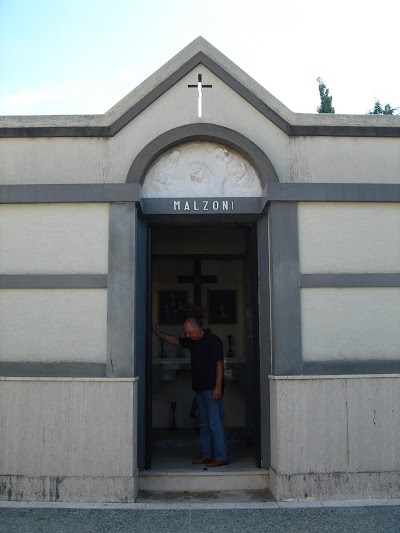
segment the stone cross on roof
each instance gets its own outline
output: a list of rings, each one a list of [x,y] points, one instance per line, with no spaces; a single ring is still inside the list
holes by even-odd
[[[202,81],[202,74],[198,73],[198,80],[197,84],[193,85],[188,85],[189,88],[197,88],[198,90],[198,118],[202,118],[202,89],[205,88],[212,88],[212,85],[203,84]]]

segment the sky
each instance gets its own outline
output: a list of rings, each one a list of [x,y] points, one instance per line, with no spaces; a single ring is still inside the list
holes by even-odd
[[[320,101],[316,78],[321,77],[332,95],[336,113],[365,114],[372,108],[376,99],[400,108],[399,28],[400,2],[396,0],[324,0],[35,0],[0,0],[0,115],[36,115],[101,114],[105,112],[192,41],[201,35],[294,112],[315,113]]]

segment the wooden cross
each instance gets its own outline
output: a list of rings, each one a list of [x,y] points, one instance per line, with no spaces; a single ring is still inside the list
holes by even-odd
[[[201,118],[202,116],[202,89],[205,88],[212,88],[212,85],[207,85],[202,83],[202,74],[198,74],[198,81],[196,85],[188,85],[188,88],[197,88],[198,90],[198,117]]]
[[[203,283],[217,283],[218,279],[216,275],[201,275],[201,259],[193,259],[193,275],[177,275],[177,283],[193,283],[193,302],[195,306],[201,306],[201,287]]]

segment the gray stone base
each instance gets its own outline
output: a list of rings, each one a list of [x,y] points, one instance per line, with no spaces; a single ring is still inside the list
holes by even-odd
[[[300,474],[286,475],[278,474],[271,467],[270,472],[270,489],[277,501],[314,499],[319,500],[342,500],[365,499],[400,498],[400,472],[337,473],[315,474]]]
[[[30,501],[51,502],[64,501],[97,502],[119,502],[123,503],[134,502],[138,491],[138,474],[132,477],[52,477],[46,476],[40,477],[14,476],[0,476],[0,500],[13,501]]]

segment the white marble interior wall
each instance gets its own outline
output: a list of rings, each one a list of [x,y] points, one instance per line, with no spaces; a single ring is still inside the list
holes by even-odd
[[[177,283],[177,275],[193,276],[193,258],[179,257],[179,254],[242,254],[244,250],[244,235],[241,228],[217,227],[208,228],[198,227],[157,228],[153,230],[152,239],[153,250],[152,285],[152,312],[153,322],[159,325],[160,329],[176,336],[183,336],[182,323],[172,325],[159,323],[159,291],[187,291],[189,304],[193,302],[193,283]],[[202,287],[202,304],[207,308],[208,290],[237,290],[237,324],[210,324],[207,317],[203,320],[203,327],[208,328],[221,337],[224,345],[224,355],[229,349],[227,335],[232,334],[234,341],[232,346],[236,357],[245,357],[244,348],[244,327],[243,260],[239,258],[218,260],[206,258],[201,260],[201,275],[217,275],[217,283],[204,283]],[[157,368],[153,376],[153,385],[156,389],[153,394],[153,427],[158,428],[168,427],[173,417],[169,401],[177,401],[176,420],[178,427],[195,427],[193,419],[189,415],[193,397],[189,360],[190,355],[186,353],[187,369],[180,369],[172,373],[171,381],[164,375],[165,380],[156,378],[159,367],[160,344],[157,338],[153,335],[152,350],[153,362]],[[225,423],[227,427],[245,427],[245,397],[238,381],[226,379],[225,396]],[[164,344],[164,349],[168,359],[175,359],[177,355],[177,346]],[[165,254],[178,254],[175,258]]]
[[[162,320],[167,317],[166,313],[160,308],[160,291],[164,295],[170,291],[171,297],[178,291],[186,293],[186,303],[193,302],[193,284],[189,283],[177,283],[177,275],[193,276],[193,263],[191,259],[175,258],[166,258],[159,257],[153,258],[152,269],[152,317],[153,323],[158,325],[161,330],[179,337],[183,336],[182,324],[184,314],[182,310],[177,313],[178,322],[171,324],[169,320]],[[152,350],[152,358],[158,358],[161,350],[161,346],[158,338],[153,335]],[[172,358],[176,357],[177,347],[164,342],[164,352],[168,358]]]
[[[217,275],[218,283],[203,283],[202,288],[202,300],[206,313],[202,327],[211,329],[213,333],[221,337],[224,347],[224,355],[229,349],[228,335],[233,335],[232,348],[236,357],[246,357],[244,350],[244,336],[245,332],[244,325],[243,261],[239,259],[228,259],[224,260],[208,260],[202,261],[202,275]],[[172,324],[163,322],[159,307],[160,301],[160,292],[165,293],[169,291],[172,293],[184,291],[187,295],[187,300],[189,304],[193,303],[193,283],[177,283],[177,275],[193,275],[193,260],[164,258],[158,257],[153,260],[152,311],[153,324],[158,324],[160,329],[172,335],[183,336],[182,323]],[[235,291],[236,295],[237,323],[220,323],[210,322],[207,311],[209,291]],[[161,347],[157,337],[153,337],[152,348],[152,355],[153,359],[159,358]],[[164,343],[164,350],[167,357],[172,358],[176,357],[177,350],[175,346]]]
[[[232,346],[236,357],[246,357],[243,348],[244,344],[243,301],[243,269],[241,260],[235,260],[217,261],[202,261],[202,274],[208,274],[217,275],[219,282],[215,284],[205,284],[202,288],[202,302],[207,302],[208,290],[224,290],[229,289],[237,291],[238,324],[210,324],[207,318],[203,322],[203,327],[209,328],[223,340],[225,356],[229,347],[227,335],[232,334],[233,338]],[[153,427],[157,428],[168,427],[172,419],[170,401],[177,401],[176,416],[176,422],[179,427],[195,427],[195,422],[189,415],[193,397],[193,393],[191,389],[191,374],[189,368],[190,355],[186,352],[187,369],[180,369],[172,372],[160,370],[164,374],[159,382],[154,373],[153,383],[157,383],[157,389],[153,396]],[[189,303],[193,301],[193,285],[189,283],[177,284],[176,279],[177,274],[184,275],[193,275],[193,260],[156,257],[153,262],[153,320],[164,331],[177,336],[183,336],[182,323],[172,325],[160,323],[158,305],[159,291],[168,290],[187,291]],[[245,423],[245,398],[238,381],[231,381],[227,380],[225,396],[225,423],[227,427],[243,427]],[[160,360],[161,346],[157,338],[153,336],[152,349],[153,362],[157,367]],[[176,359],[178,350],[176,346],[164,342],[164,354],[169,359]]]
[[[211,227],[203,226],[185,226],[181,227],[157,228],[152,233],[152,250],[155,255],[153,267],[153,284],[152,299],[153,319],[157,324],[158,318],[158,291],[171,289],[178,290],[188,290],[188,301],[193,303],[193,284],[177,283],[176,275],[193,275],[193,263],[191,259],[179,258],[179,254],[193,254],[201,256],[214,254],[218,255],[222,254],[243,255],[245,251],[245,234],[242,228],[238,227],[215,226]],[[243,296],[243,259],[232,259],[228,257],[224,260],[202,259],[202,274],[218,275],[218,284],[204,284],[202,288],[202,299],[203,305],[207,303],[208,290],[225,289],[223,290],[234,289],[238,291],[237,296],[238,321],[236,333],[236,338],[238,353],[243,352],[244,335],[243,328],[244,321]],[[222,327],[213,323],[212,327],[217,329],[221,334],[229,334],[226,324]],[[179,326],[170,326],[172,334],[181,334],[183,329]],[[161,257],[168,254],[177,254],[177,259]],[[224,344],[227,350],[227,341],[225,335]],[[203,324],[207,327],[208,323],[206,318]]]
[[[162,380],[155,385],[153,375],[153,387],[155,386],[155,390],[152,396],[152,422],[153,428],[169,428],[172,421],[172,410],[170,402],[176,402],[175,419],[178,428],[193,428],[197,427],[196,419],[190,417],[190,412],[194,395],[191,386],[191,373],[189,367],[176,372],[170,381]]]
[[[172,381],[161,381],[152,396],[152,420],[153,428],[161,429],[169,428],[172,421],[172,411],[170,403],[176,401],[175,420],[178,428],[196,428],[198,424],[196,419],[190,417],[190,412],[194,395],[191,386],[191,371],[188,369],[178,371],[175,377]],[[225,380],[224,405],[224,426],[234,428],[245,427],[245,396],[237,381]]]
[[[229,348],[228,335],[232,335],[232,349],[236,357],[243,358],[247,358],[244,349],[244,336],[245,332],[244,325],[244,296],[243,259],[227,259],[222,261],[214,260],[207,260],[202,263],[202,273],[205,275],[216,275],[218,280],[217,284],[204,284],[202,287],[202,300],[209,308],[209,294],[213,291],[235,291],[236,295],[236,299],[237,319],[235,323],[216,323],[211,319],[209,310],[205,321],[204,326],[220,337],[223,342],[225,357]]]

